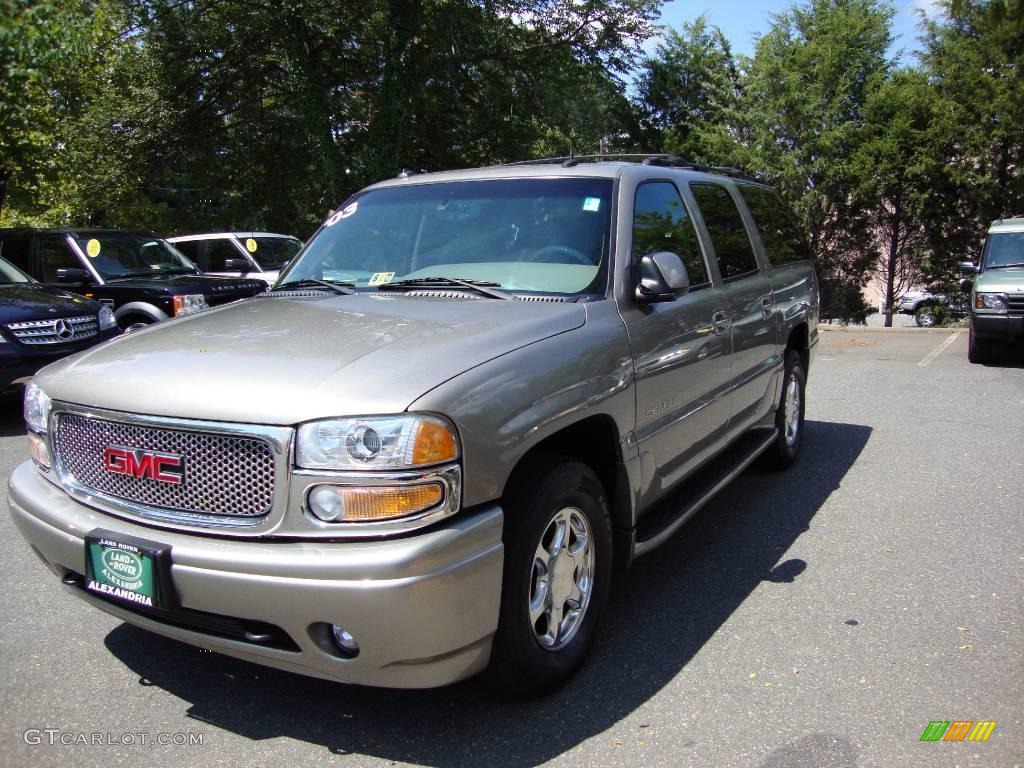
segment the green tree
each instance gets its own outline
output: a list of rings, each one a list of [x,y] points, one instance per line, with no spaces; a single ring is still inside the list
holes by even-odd
[[[946,13],[926,21],[922,62],[931,83],[943,100],[948,125],[947,140],[941,156],[942,168],[934,177],[935,194],[931,203],[929,282],[949,285],[954,282],[957,261],[977,258],[979,241],[992,220],[1024,211],[1024,124],[1020,118],[1024,113],[1024,35],[1020,35],[1021,3],[974,3],[968,0],[945,6]]]
[[[709,23],[703,14],[692,22],[684,23],[680,31],[670,30],[658,46],[655,56],[644,60],[637,84],[637,106],[641,116],[644,143],[650,148],[675,154],[700,162],[723,164],[731,159],[731,147],[739,138],[735,120],[739,97],[742,93],[741,75],[729,44],[719,28]]]
[[[951,131],[950,112],[923,73],[913,70],[896,71],[868,96],[864,108],[865,128],[863,138],[847,165],[858,185],[855,191],[861,208],[865,211],[869,241],[865,243],[869,254],[878,254],[868,272],[881,287],[886,308],[885,325],[890,328],[897,299],[909,289],[920,284],[927,268],[928,237],[935,180],[943,173],[945,142]]]
[[[769,31],[757,41],[741,109],[750,140],[748,165],[760,171],[781,189],[803,219],[824,278],[858,286],[865,284],[875,259],[870,224],[856,191],[860,185],[849,160],[865,140],[864,109],[871,92],[879,86],[893,66],[890,59],[892,6],[879,0],[809,0],[775,17]]]
[[[61,148],[58,131],[64,111],[74,107],[79,97],[78,88],[82,78],[90,74],[91,27],[89,3],[82,0],[0,0],[0,221],[8,199],[23,205],[32,201],[48,177],[52,177]]]

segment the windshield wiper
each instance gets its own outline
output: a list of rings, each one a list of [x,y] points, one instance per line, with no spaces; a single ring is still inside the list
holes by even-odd
[[[994,269],[1011,268],[1020,267],[1024,266],[1024,262],[1020,263],[1001,264],[995,265],[987,265],[985,269]]]
[[[346,282],[316,279],[310,278],[303,278],[276,285],[271,291],[275,291],[293,288],[316,286],[324,287],[339,295],[351,295],[356,293],[354,284],[350,282]]]
[[[460,287],[470,289],[492,298],[506,300],[514,299],[510,294],[494,289],[501,287],[499,283],[489,281],[442,277],[424,277],[396,281],[379,285],[377,290],[386,290],[419,287]]]

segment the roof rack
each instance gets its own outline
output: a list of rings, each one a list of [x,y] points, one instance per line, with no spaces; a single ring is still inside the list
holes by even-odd
[[[595,155],[576,155],[525,160],[502,164],[497,167],[559,164],[563,167],[573,167],[582,162],[638,162],[645,165],[680,168],[721,175],[760,183],[764,181],[761,177],[731,166],[713,166],[691,161],[676,155],[668,154],[624,153],[607,153]]]

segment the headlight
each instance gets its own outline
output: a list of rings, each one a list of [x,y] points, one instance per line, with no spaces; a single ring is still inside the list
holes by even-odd
[[[1005,294],[995,293],[982,293],[980,292],[975,294],[975,308],[981,310],[987,310],[999,313],[1007,313],[1007,298]]]
[[[116,326],[116,321],[113,310],[108,306],[103,306],[98,313],[98,323],[100,332]]]
[[[408,469],[439,464],[457,459],[459,455],[458,442],[454,427],[444,419],[433,416],[407,414],[398,416],[335,419],[308,423],[299,428],[296,451],[296,462],[299,467],[310,469],[349,470],[383,470]]]
[[[203,294],[194,294],[190,295],[179,295],[173,297],[174,309],[174,315],[179,316],[191,314],[209,309],[209,306]]]
[[[45,432],[47,428],[47,423],[51,405],[50,399],[42,389],[33,382],[28,383],[25,389],[23,414],[27,427],[34,432]]]

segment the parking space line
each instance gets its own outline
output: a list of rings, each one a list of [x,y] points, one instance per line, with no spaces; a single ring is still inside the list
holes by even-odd
[[[924,358],[918,363],[918,366],[923,368],[927,366],[958,338],[959,334],[959,331],[955,331],[941,343],[938,347],[933,350]]]

